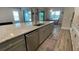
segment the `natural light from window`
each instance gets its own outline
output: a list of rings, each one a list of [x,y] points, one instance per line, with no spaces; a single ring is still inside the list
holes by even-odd
[[[19,12],[17,11],[13,11],[13,15],[15,22],[19,22]]]
[[[31,16],[31,10],[27,9],[26,8],[23,12],[25,13],[23,13],[24,15],[24,20],[25,22],[30,21],[32,21]]]
[[[60,16],[60,11],[56,11],[50,10],[49,15],[50,15],[50,19],[53,20],[59,20]]]

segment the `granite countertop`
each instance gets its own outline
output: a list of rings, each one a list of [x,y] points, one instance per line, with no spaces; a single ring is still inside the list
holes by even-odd
[[[51,23],[53,23],[53,21],[44,21],[43,23],[45,24],[40,26],[35,26],[34,27],[33,22],[21,23],[17,23],[9,25],[0,26],[0,43],[4,42],[5,41],[13,38],[19,36],[30,32],[41,27]]]

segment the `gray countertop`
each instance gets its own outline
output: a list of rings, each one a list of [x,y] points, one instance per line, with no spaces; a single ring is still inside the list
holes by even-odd
[[[53,23],[53,21],[44,21],[43,23],[45,24],[40,26],[35,26],[34,27],[33,22],[21,23],[17,23],[9,25],[0,26],[0,43],[1,43],[7,40],[11,39],[20,35],[22,35],[30,32],[41,27],[51,23]]]

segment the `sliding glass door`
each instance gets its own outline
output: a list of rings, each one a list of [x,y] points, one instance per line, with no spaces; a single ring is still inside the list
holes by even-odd
[[[40,11],[39,14],[39,21],[44,21],[45,19],[45,11]]]
[[[23,10],[23,15],[25,23],[26,22],[32,21],[31,16],[31,10],[27,8]]]

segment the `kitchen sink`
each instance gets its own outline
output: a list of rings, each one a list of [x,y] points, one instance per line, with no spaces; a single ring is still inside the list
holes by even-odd
[[[33,25],[35,26],[40,26],[44,24],[45,23],[40,23],[38,24]]]

